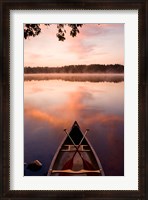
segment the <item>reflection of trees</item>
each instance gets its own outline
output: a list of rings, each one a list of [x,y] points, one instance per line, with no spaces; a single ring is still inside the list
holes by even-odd
[[[69,75],[59,74],[51,74],[53,75],[48,74],[42,75],[44,74],[40,75],[35,74],[37,75],[25,75],[24,80],[27,81],[40,81],[47,80],[45,81],[52,80],[59,80],[75,82],[112,82],[116,83],[125,81],[124,80],[124,78],[123,74],[117,75],[118,74],[112,75],[94,75],[96,74],[92,75],[91,74],[89,75],[79,75],[73,74]]]
[[[29,74],[30,73],[123,73],[124,71],[124,66],[119,64],[111,65],[113,64],[109,65],[92,64],[90,65],[72,65],[60,67],[30,67],[26,67],[24,68],[24,72]]]

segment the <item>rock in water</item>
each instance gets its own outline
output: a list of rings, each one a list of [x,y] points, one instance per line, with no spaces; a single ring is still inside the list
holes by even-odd
[[[28,164],[27,168],[32,171],[37,171],[41,169],[42,165],[42,163],[40,161],[36,160],[32,162],[33,163]]]

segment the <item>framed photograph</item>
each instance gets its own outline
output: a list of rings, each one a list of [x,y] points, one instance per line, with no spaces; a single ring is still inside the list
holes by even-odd
[[[1,33],[2,52],[1,73],[2,86],[1,127],[1,161],[2,165],[1,176],[1,198],[6,199],[30,198],[49,199],[63,199],[67,198],[78,199],[147,199],[147,175],[146,171],[147,155],[146,125],[147,109],[146,94],[147,80],[146,61],[147,47],[147,12],[146,1],[139,1],[129,3],[117,1],[96,1],[87,1],[63,2],[55,3],[51,1],[41,3],[34,1],[29,3],[24,1],[18,3],[10,1],[1,3],[2,10]]]

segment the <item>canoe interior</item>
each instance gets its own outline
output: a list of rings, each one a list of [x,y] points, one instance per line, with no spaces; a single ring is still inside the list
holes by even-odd
[[[77,122],[74,122],[74,123],[71,130],[69,134],[73,141],[67,136],[60,146],[55,155],[49,169],[48,175],[51,176],[100,176],[104,175],[104,173],[100,162],[94,151],[88,141],[86,137],[84,139],[82,140],[83,137],[83,135]],[[80,155],[78,152],[76,154],[76,148],[77,147],[80,147],[79,148]],[[71,165],[73,166],[67,168],[67,163],[69,167],[69,163],[73,164]],[[81,140],[83,141],[82,142],[80,146],[79,145],[81,141]],[[70,174],[69,170],[73,171]],[[76,145],[75,148],[74,143]],[[61,172],[64,171],[64,173]],[[77,173],[72,173],[75,172]]]

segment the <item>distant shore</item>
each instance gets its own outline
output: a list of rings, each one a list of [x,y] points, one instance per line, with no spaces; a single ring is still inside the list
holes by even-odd
[[[26,66],[24,69],[24,73],[27,74],[46,73],[50,74],[51,73],[75,73],[73,74],[80,73],[102,73],[100,74],[105,73],[124,73],[124,66],[119,64],[111,65],[113,64],[108,65],[92,64],[90,65],[71,65],[60,67],[32,67]]]

